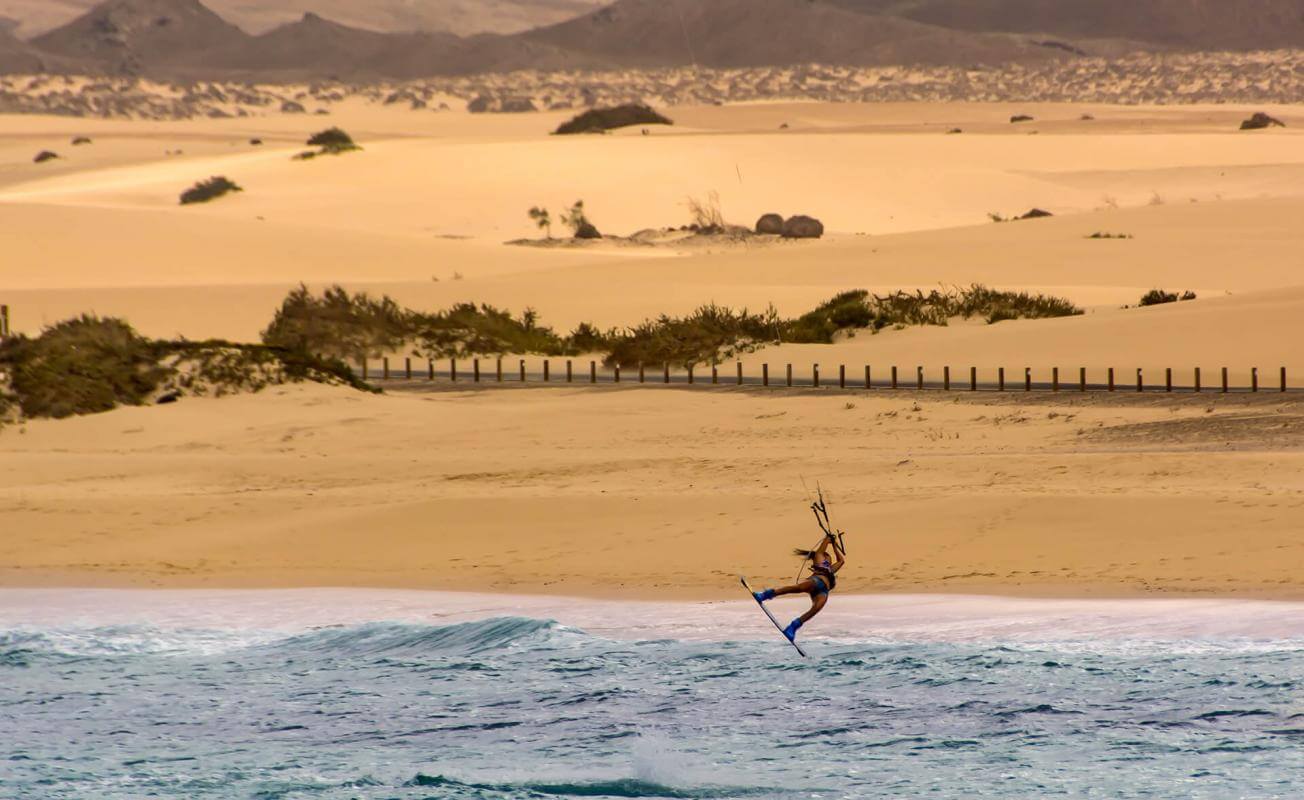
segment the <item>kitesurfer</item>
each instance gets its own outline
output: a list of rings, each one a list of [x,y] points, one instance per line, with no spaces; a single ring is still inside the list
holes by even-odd
[[[783,632],[788,639],[794,642],[797,631],[808,621],[820,612],[827,602],[829,594],[836,586],[836,574],[846,562],[844,552],[831,535],[827,535],[816,551],[797,550],[797,554],[809,558],[812,563],[810,576],[796,584],[776,589],[766,589],[753,595],[760,604],[777,596],[792,594],[808,594],[811,599],[811,608],[801,616],[793,620]],[[831,545],[836,560],[830,560],[828,553]]]

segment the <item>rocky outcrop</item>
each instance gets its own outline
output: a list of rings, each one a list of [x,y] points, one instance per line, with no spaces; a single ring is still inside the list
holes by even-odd
[[[776,213],[768,213],[761,216],[756,223],[754,231],[758,234],[770,234],[779,235],[783,233],[784,223],[784,218],[780,215]]]
[[[787,219],[783,224],[781,235],[785,238],[821,238],[824,232],[824,225],[817,219],[803,215],[797,215]]]
[[[1285,127],[1285,123],[1263,112],[1257,112],[1248,119],[1241,123],[1240,130],[1252,130],[1265,129],[1271,127]]]

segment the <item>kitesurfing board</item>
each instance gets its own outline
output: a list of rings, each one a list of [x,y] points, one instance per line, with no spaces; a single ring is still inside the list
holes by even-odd
[[[791,644],[802,657],[807,657],[807,655],[797,643],[783,634],[784,628],[765,605],[761,601],[757,600],[757,604],[781,634],[785,640]],[[748,583],[745,577],[740,576],[740,583],[755,600],[755,592]]]

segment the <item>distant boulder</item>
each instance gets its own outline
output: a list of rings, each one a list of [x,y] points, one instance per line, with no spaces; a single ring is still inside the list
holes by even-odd
[[[1034,208],[1017,218],[1023,220],[1041,218],[1054,216],[1051,212],[1038,208]]]
[[[780,234],[785,238],[821,238],[824,232],[824,225],[817,219],[802,214],[788,218],[784,223]]]
[[[1285,127],[1285,123],[1263,112],[1257,112],[1248,119],[1241,123],[1240,130],[1254,130],[1263,129],[1275,126],[1281,127]]]
[[[603,237],[594,225],[588,221],[584,221],[579,225],[574,234],[574,238],[579,239],[599,239]]]
[[[1018,123],[1034,121],[1034,117],[1028,115],[1021,114],[1017,115],[1010,116],[1010,123]]]
[[[655,124],[674,125],[670,119],[658,113],[648,106],[640,104],[625,104],[618,107],[591,109],[564,123],[556,129],[555,134],[562,135],[595,132],[599,133],[628,126]]]
[[[781,215],[774,213],[767,213],[760,217],[755,226],[755,232],[758,234],[771,234],[782,235],[784,226],[784,219]]]

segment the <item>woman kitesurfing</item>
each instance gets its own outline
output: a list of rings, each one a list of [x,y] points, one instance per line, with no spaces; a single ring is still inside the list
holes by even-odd
[[[763,604],[774,597],[790,594],[808,594],[812,600],[810,609],[780,630],[804,657],[805,653],[795,642],[797,631],[824,608],[830,592],[836,587],[836,574],[844,566],[846,550],[843,541],[844,533],[831,527],[822,491],[817,485],[817,500],[810,505],[824,536],[815,550],[795,549],[794,553],[804,559],[797,576],[797,582],[792,585],[760,591],[753,591],[744,577],[740,581],[778,628],[780,624]],[[809,562],[811,574],[805,580],[800,579]],[[828,557],[831,548],[834,558]]]
[[[794,643],[797,631],[824,608],[830,592],[836,587],[836,574],[845,563],[845,555],[832,533],[828,533],[815,551],[795,550],[797,554],[809,559],[811,563],[811,575],[798,583],[776,589],[772,588],[752,593],[759,604],[775,597],[790,594],[808,594],[811,599],[811,608],[793,621],[783,630],[783,634]],[[831,560],[827,554],[831,546],[837,560]]]

